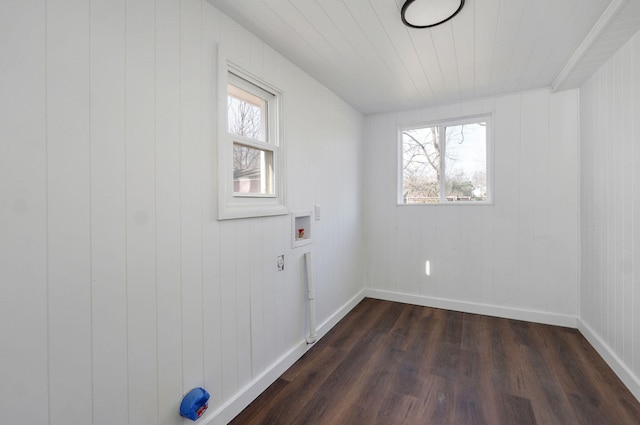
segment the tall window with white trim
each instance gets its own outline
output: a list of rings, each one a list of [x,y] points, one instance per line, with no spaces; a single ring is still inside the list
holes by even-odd
[[[229,73],[228,91],[227,130],[233,146],[233,193],[237,196],[274,196],[274,158],[277,145],[275,138],[275,123],[271,116],[271,111],[274,107],[275,95],[241,78],[233,73]]]
[[[225,60],[221,60],[221,79],[219,87],[220,138],[218,144],[219,183],[218,206],[218,219],[229,219],[288,214],[284,199],[283,145],[282,140],[282,92],[273,86],[233,65]]]

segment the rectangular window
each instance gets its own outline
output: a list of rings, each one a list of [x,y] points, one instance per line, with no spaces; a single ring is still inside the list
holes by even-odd
[[[289,214],[285,201],[285,183],[283,127],[283,92],[278,88],[232,63],[227,58],[222,47],[218,45],[218,69],[219,75],[217,88],[218,126],[217,150],[218,176],[218,219],[222,220],[280,215]]]
[[[489,136],[490,116],[485,116],[465,118],[430,124],[400,128],[401,155],[400,162],[401,166],[399,204],[478,204],[491,202],[491,190],[489,158],[490,147]]]
[[[233,148],[233,157],[234,165],[233,176],[234,194],[273,194],[273,151],[258,149],[235,142]]]
[[[233,169],[233,192],[235,196],[274,196],[274,153],[276,149],[275,136],[270,130],[275,124],[270,121],[270,105],[274,105],[275,95],[241,78],[233,73],[229,73],[227,112],[227,130],[232,141]]]

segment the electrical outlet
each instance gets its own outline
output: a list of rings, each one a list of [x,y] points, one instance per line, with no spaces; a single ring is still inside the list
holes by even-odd
[[[277,270],[279,271],[283,271],[285,266],[284,255],[279,255],[277,258]]]

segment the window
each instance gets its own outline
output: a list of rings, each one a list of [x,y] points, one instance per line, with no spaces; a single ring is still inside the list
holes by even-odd
[[[220,136],[218,145],[219,189],[218,219],[226,219],[287,214],[288,212],[284,203],[284,183],[282,161],[281,121],[282,117],[281,106],[282,93],[274,87],[223,60],[224,68],[219,71],[223,77],[219,85],[220,95]]]
[[[230,72],[227,88],[228,95],[227,110],[227,130],[233,146],[233,192],[235,196],[274,196],[274,153],[276,149],[275,141],[275,124],[271,118],[270,110],[275,105],[275,95],[266,91]]]
[[[471,117],[424,125],[404,127],[400,129],[400,183],[399,204],[486,204],[491,202],[490,147],[490,115],[475,117]]]

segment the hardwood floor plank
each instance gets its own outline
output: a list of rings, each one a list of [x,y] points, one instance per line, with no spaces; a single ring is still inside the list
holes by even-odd
[[[506,424],[531,425],[537,425],[535,414],[530,400],[525,398],[514,396],[507,394],[503,394],[502,396],[500,412],[500,418],[499,423]],[[542,424],[547,423],[551,424],[552,422],[539,422]]]
[[[526,374],[525,381],[525,386],[526,390],[524,395],[532,401],[536,407],[535,412],[539,423],[556,423],[560,424],[571,423],[576,423],[576,418],[574,413],[571,409],[567,395],[563,390],[561,383],[556,379],[556,375],[548,368],[549,364],[541,356],[537,349],[530,347],[523,347],[523,351],[521,357],[521,365]]]
[[[357,399],[358,395],[362,392],[362,388],[372,371],[370,366],[374,360],[385,355],[382,350],[389,337],[385,334],[374,331],[370,331],[363,334],[359,341],[353,348],[350,353],[328,377],[312,398],[304,405],[291,423],[302,424],[333,424],[340,423],[340,418],[346,416],[346,412]]]
[[[431,363],[433,357],[437,351],[429,348],[436,344],[438,335],[433,332],[435,328],[434,324],[436,320],[432,314],[433,310],[426,309],[416,306],[410,306],[413,313],[406,319],[415,325],[411,331],[404,334],[406,341],[404,345],[406,349],[404,355],[396,373],[392,378],[395,382],[394,387],[396,392],[415,397],[420,397],[424,382],[430,376],[430,368],[424,368],[425,365]]]
[[[639,425],[640,404],[577,330],[370,299],[365,299],[259,397],[232,421],[233,425],[473,425],[553,425],[594,424]]]
[[[455,400],[455,382],[436,375],[433,375],[424,381],[424,385],[421,397],[417,406],[408,416],[409,420],[404,423],[407,425],[421,424],[446,425],[451,423]]]
[[[254,400],[250,406],[243,411],[243,415],[245,423],[250,423],[254,424],[263,423],[283,423],[282,420],[283,411],[288,396],[291,392],[289,388],[290,382],[283,379],[279,378],[262,393],[259,397]]]
[[[495,423],[496,419],[485,416],[483,405],[489,405],[491,398],[482,394],[481,386],[479,353],[467,350],[460,350],[458,360],[458,372],[456,378],[456,388],[453,421],[456,423],[472,425],[479,425],[487,423]]]
[[[416,398],[402,393],[392,392],[386,396],[379,410],[369,409],[377,414],[372,422],[360,422],[363,423],[367,423],[383,425],[394,424],[402,424],[406,422],[410,413],[417,401]]]

